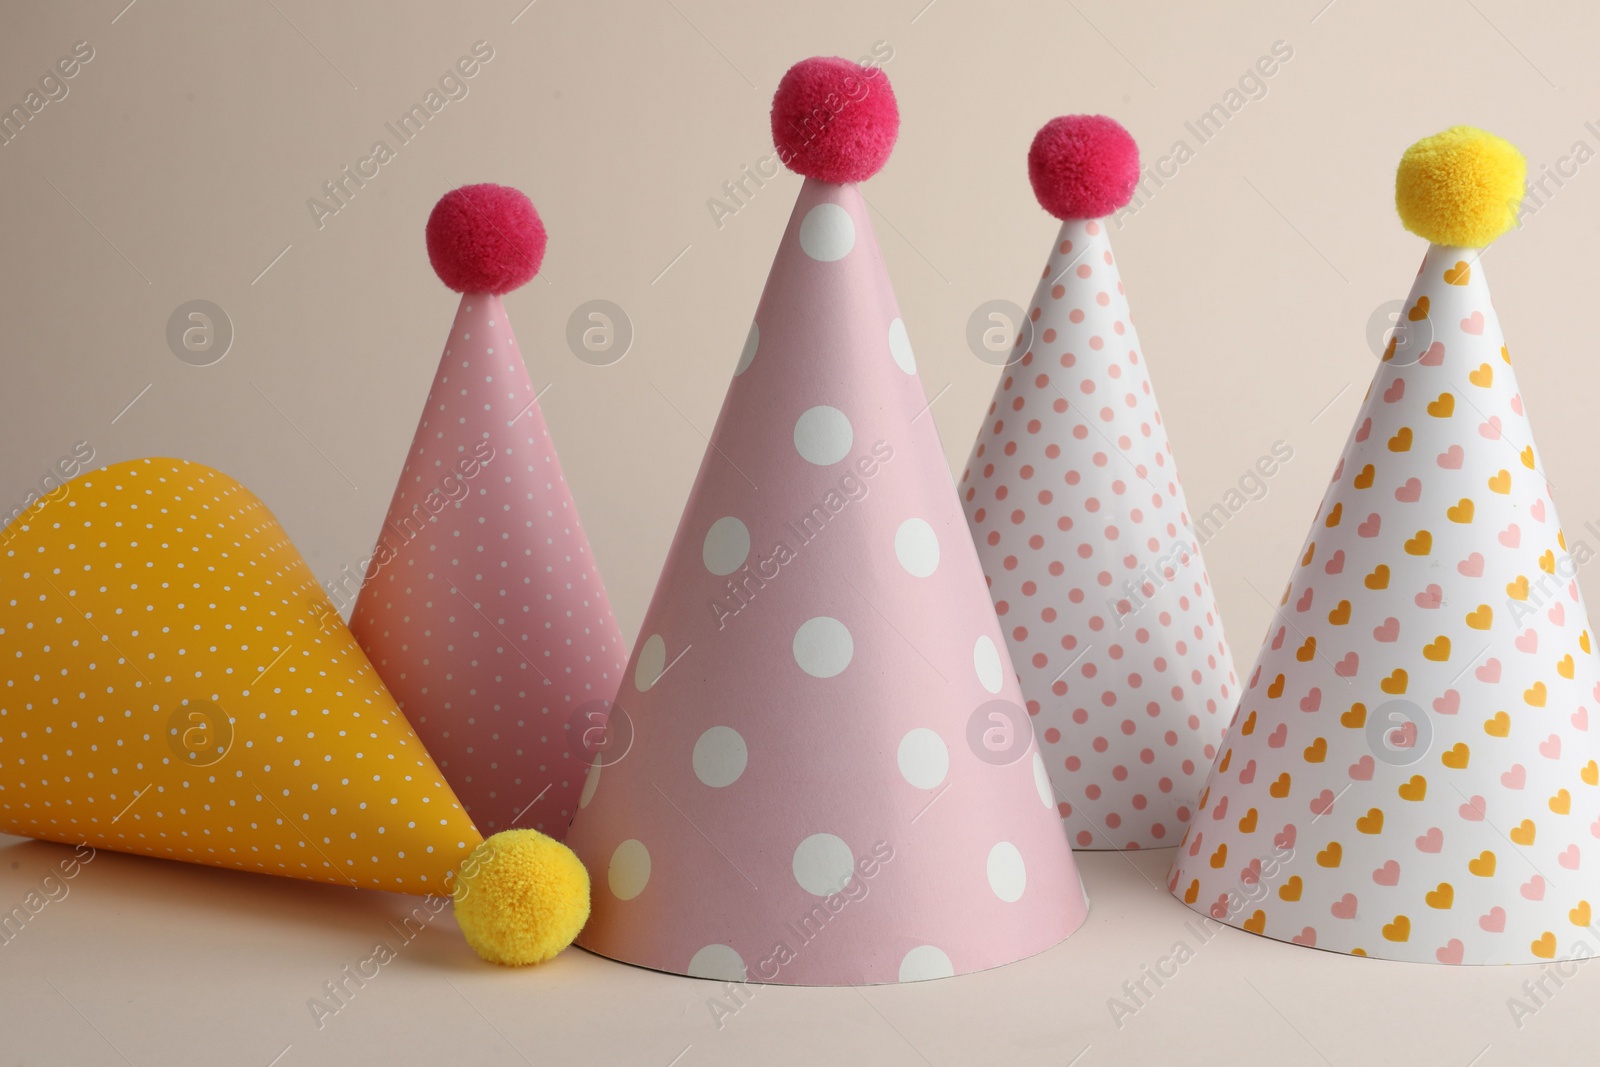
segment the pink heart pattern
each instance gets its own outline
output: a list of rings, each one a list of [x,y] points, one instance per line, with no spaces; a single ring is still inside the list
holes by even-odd
[[[1067,220],[1059,230],[1011,364],[1005,368],[959,484],[961,498],[1054,787],[1070,842],[1077,848],[1133,848],[1172,845],[1187,825],[1239,687],[1199,545],[1230,515],[1226,505],[1191,520],[1105,225],[1095,220]]]
[[[1220,901],[1222,921],[1302,944],[1309,930],[1320,948],[1414,962],[1533,963],[1583,954],[1600,891],[1589,873],[1600,866],[1600,750],[1588,730],[1587,702],[1600,699],[1600,667],[1569,551],[1536,456],[1531,430],[1476,251],[1431,246],[1405,306],[1432,327],[1398,339],[1380,364],[1310,534],[1299,554],[1283,604],[1312,603],[1318,607],[1294,615],[1289,639],[1264,643],[1198,806],[1204,812],[1222,796],[1257,819],[1214,821],[1203,815],[1187,831],[1207,839],[1197,856],[1178,849],[1169,885],[1187,903]],[[1276,861],[1280,884],[1293,874],[1298,892],[1251,895],[1252,907],[1234,907],[1241,868],[1265,854]],[[1263,836],[1283,824],[1298,825],[1302,843],[1286,851]],[[1303,711],[1298,696],[1315,687],[1324,694],[1316,712]],[[1283,628],[1286,606],[1270,630]]]

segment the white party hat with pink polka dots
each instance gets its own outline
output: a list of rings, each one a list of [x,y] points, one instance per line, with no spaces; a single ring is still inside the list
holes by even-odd
[[[485,183],[454,189],[437,203],[425,229],[430,260],[445,285],[464,294],[350,619],[351,629],[477,825],[487,833],[519,825],[563,838],[593,754],[585,743],[604,722],[621,676],[624,645],[500,296],[532,279],[542,260],[547,236],[533,205],[518,190]]]
[[[1124,127],[1101,115],[1054,118],[1039,131],[1029,153],[1029,174],[1039,201],[1063,223],[960,483],[961,496],[1071,842],[1078,848],[1145,848],[1175,845],[1187,823],[1237,692],[1237,682],[1209,580],[1103,219],[1126,204],[1139,178],[1138,149]]]
[[[602,955],[660,970],[727,981],[814,985],[908,982],[995,967],[1054,946],[1082,923],[1087,906],[936,432],[859,187],[886,160],[899,124],[887,77],[841,59],[811,59],[793,67],[778,86],[771,120],[781,159],[806,176],[611,716],[632,738],[589,776],[568,840],[595,877],[593,915],[580,944]]]
[[[1300,945],[1413,962],[1505,964],[1591,957],[1600,939],[1592,924],[1600,893],[1600,756],[1587,703],[1600,699],[1600,670],[1575,572],[1590,550],[1564,539],[1487,284],[1482,249],[1514,224],[1526,167],[1515,147],[1481,130],[1456,127],[1411,146],[1398,168],[1396,203],[1407,228],[1432,242],[1409,294],[1402,326],[1385,352],[1295,567],[1172,873],[1171,888],[1188,905],[1222,923]]]

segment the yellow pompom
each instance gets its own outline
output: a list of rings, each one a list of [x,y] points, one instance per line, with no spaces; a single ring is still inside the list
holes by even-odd
[[[530,828],[499,832],[482,843],[464,860],[453,884],[454,909],[457,922],[470,946],[487,961],[511,967],[542,962],[558,954],[572,942],[588,919],[590,908],[590,883],[587,871],[570,848]]]
[[[1514,226],[1525,188],[1526,160],[1516,147],[1495,135],[1473,127],[1456,126],[1414,143],[1403,155],[1396,176],[1396,207],[1405,228],[1435,244],[1483,249]]]

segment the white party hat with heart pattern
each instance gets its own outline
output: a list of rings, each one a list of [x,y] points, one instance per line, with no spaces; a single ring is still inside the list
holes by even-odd
[[[1408,149],[1397,177],[1397,205],[1407,228],[1432,241],[1406,304],[1406,318],[1383,357],[1286,590],[1171,875],[1170,889],[1186,903],[1217,920],[1274,938],[1354,954],[1417,962],[1504,964],[1589,956],[1600,941],[1590,924],[1600,892],[1600,748],[1589,727],[1600,681],[1587,614],[1486,281],[1481,249],[1512,225],[1524,180],[1523,158],[1511,145],[1481,131],[1458,126]]]

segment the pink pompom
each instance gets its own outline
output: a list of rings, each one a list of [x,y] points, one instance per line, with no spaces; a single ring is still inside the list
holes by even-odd
[[[1029,177],[1040,205],[1060,219],[1095,219],[1107,216],[1128,204],[1140,178],[1138,147],[1128,131],[1113,119],[1098,115],[1059,116],[1042,127],[1034,138],[1028,156]]]
[[[426,243],[430,262],[443,283],[455,292],[503,294],[519,287],[537,275],[548,241],[542,221],[530,200],[517,189],[490,183],[462,186],[445,194],[436,204],[426,224]]]
[[[867,180],[882,168],[894,147],[899,127],[898,106],[887,76],[880,70],[835,57],[814,57],[794,64],[782,78],[775,93],[771,111],[771,130],[780,160],[797,174],[834,184]]]

